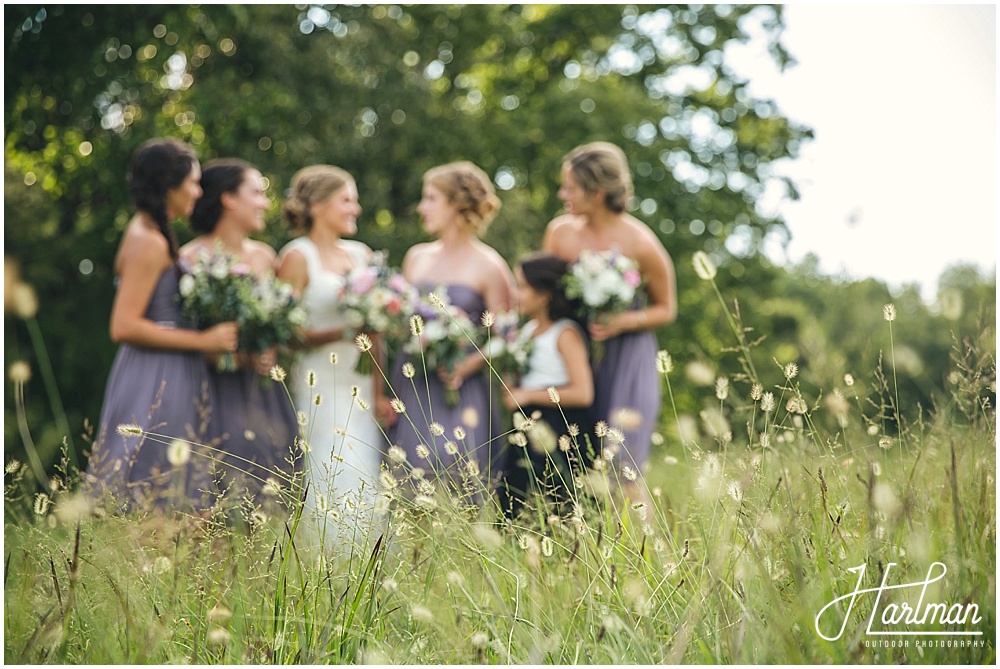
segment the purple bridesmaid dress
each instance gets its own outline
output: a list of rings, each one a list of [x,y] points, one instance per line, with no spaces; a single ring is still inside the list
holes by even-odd
[[[465,379],[459,390],[458,406],[450,407],[446,401],[446,390],[433,368],[427,370],[426,381],[420,367],[421,361],[405,355],[400,356],[393,368],[391,393],[404,402],[406,409],[388,433],[391,443],[400,447],[406,452],[408,466],[423,469],[427,479],[449,479],[456,482],[462,479],[460,468],[475,459],[482,481],[492,481],[502,473],[502,457],[507,449],[497,436],[505,431],[501,421],[497,384],[491,384],[485,371]],[[449,285],[447,291],[450,302],[469,314],[475,325],[481,327],[480,318],[486,307],[483,296],[469,286]],[[411,379],[404,378],[401,365],[408,360],[417,368],[417,374]],[[433,422],[442,426],[444,431],[441,435],[432,434],[429,427]],[[418,454],[418,445],[426,446],[429,453],[425,459]],[[455,437],[455,428],[464,429],[465,437],[460,440]]]
[[[593,410],[594,417],[622,430],[625,438],[616,461],[640,471],[649,457],[652,435],[657,423],[661,404],[661,381],[656,370],[655,362],[657,343],[653,332],[647,331],[624,333],[605,342],[603,357],[594,369],[595,399]]]
[[[250,370],[241,369],[233,372],[210,372],[216,400],[213,418],[217,423],[217,431],[221,437],[219,458],[221,462],[219,486],[223,493],[237,501],[247,494],[257,503],[282,501],[272,494],[266,494],[270,487],[264,484],[271,478],[285,491],[290,487],[294,473],[301,469],[302,457],[294,441],[298,433],[298,425],[294,407],[283,386]]]
[[[140,508],[150,505],[187,509],[203,509],[211,505],[218,492],[212,477],[214,456],[210,447],[216,436],[211,420],[215,397],[202,352],[146,348],[123,343],[119,348],[108,379],[97,436],[84,481],[95,497],[110,492],[117,504],[127,509]],[[144,317],[163,325],[183,327],[176,298],[181,269],[174,264],[159,277]],[[123,424],[135,424],[144,430],[141,436],[119,434],[116,429]],[[179,444],[175,440],[185,440],[187,448]]]

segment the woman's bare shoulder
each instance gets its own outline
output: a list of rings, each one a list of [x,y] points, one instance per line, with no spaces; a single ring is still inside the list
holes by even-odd
[[[579,230],[583,223],[583,221],[580,217],[569,214],[561,214],[550,221],[547,226],[547,233],[554,234],[570,234]]]

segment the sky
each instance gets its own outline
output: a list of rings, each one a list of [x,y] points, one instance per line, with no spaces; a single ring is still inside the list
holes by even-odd
[[[785,6],[783,43],[799,63],[781,73],[766,54],[762,39],[727,51],[727,60],[736,72],[749,79],[754,96],[772,98],[786,116],[813,128],[816,140],[805,143],[797,160],[783,162],[775,171],[795,179],[802,196],[796,203],[777,196],[777,188],[763,198],[762,206],[783,214],[792,236],[787,248],[770,247],[767,254],[779,262],[799,262],[808,252],[818,256],[823,273],[845,279],[878,278],[896,290],[909,283],[918,283],[927,302],[934,299],[938,277],[948,265],[971,262],[992,277],[996,263],[996,9],[994,5],[795,5]]]

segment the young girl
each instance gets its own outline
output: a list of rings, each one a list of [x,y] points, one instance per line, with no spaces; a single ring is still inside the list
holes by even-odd
[[[536,419],[535,427],[528,430],[528,444],[522,448],[515,445],[508,457],[508,466],[500,497],[502,508],[512,519],[528,502],[529,496],[538,493],[549,496],[558,503],[567,501],[572,493],[572,473],[581,467],[580,455],[587,452],[586,435],[592,434],[590,410],[594,396],[594,385],[588,358],[588,348],[583,328],[573,318],[578,306],[565,295],[561,284],[569,264],[550,254],[535,254],[523,260],[516,272],[519,312],[531,319],[524,327],[534,342],[526,371],[517,386],[504,393],[503,402],[508,409]]]

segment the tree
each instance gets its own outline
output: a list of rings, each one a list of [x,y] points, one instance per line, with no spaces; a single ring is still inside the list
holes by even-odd
[[[687,290],[693,281],[689,260],[694,250],[708,251],[736,281],[755,282],[762,273],[757,251],[767,235],[786,235],[782,220],[760,214],[755,205],[774,162],[792,157],[811,132],[785,119],[771,101],[754,99],[726,65],[722,49],[728,41],[745,39],[740,23],[750,13],[761,15],[772,34],[772,53],[783,63],[780,7],[732,5],[650,6],[484,5],[264,6],[14,6],[5,6],[6,249],[42,299],[39,317],[74,427],[99,415],[100,393],[114,350],[105,334],[112,293],[112,260],[116,243],[130,212],[122,178],[133,148],[152,135],[175,135],[190,141],[205,159],[229,154],[255,162],[269,178],[276,203],[266,240],[278,246],[289,237],[276,216],[281,195],[298,167],[320,162],[336,163],[356,175],[366,213],[359,239],[389,251],[394,262],[421,236],[414,209],[425,169],[455,159],[472,159],[494,177],[505,205],[487,237],[510,261],[539,245],[543,226],[559,209],[556,191],[561,156],[580,143],[604,138],[624,146],[637,186],[632,209],[656,231],[676,261],[682,298],[681,319],[662,337],[676,357],[695,354],[704,305]],[[20,322],[6,318],[6,357],[31,357]],[[745,239],[745,255],[730,256],[723,242],[734,233]],[[38,379],[32,379],[29,396],[36,397]],[[35,420],[46,414],[35,404]]]

